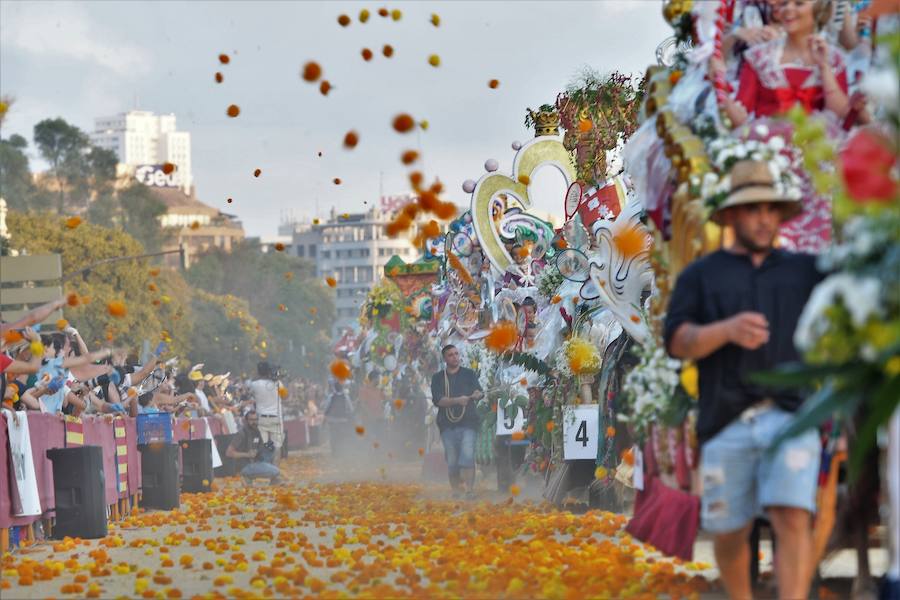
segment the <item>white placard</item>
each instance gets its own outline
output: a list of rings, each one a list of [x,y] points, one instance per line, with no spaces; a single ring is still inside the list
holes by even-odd
[[[564,460],[582,459],[596,459],[598,451],[599,423],[599,404],[566,406],[563,415]]]
[[[22,510],[14,514],[18,516],[30,516],[42,514],[31,446],[27,415],[26,411],[18,411],[14,419],[12,411],[4,410],[3,412],[6,417],[11,455],[19,498]]]
[[[506,410],[498,406],[496,433],[498,435],[510,435],[524,430],[525,422],[525,410],[512,403],[507,411],[512,415],[513,410],[515,410],[515,416],[510,418],[505,415]]]
[[[217,448],[216,442],[212,433],[208,418],[204,417],[205,429],[205,438],[211,440],[211,459],[213,468],[218,468],[222,466],[221,458]]]
[[[643,458],[641,448],[636,444],[633,448],[634,465],[633,474],[633,485],[635,489],[643,491],[644,487]]]
[[[229,411],[224,411],[220,414],[223,418],[226,429],[229,434],[234,434],[238,433],[238,428],[233,414]]]

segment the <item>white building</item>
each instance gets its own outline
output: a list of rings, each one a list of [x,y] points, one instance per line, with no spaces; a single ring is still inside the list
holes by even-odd
[[[159,181],[141,181],[150,185],[182,188],[185,194],[189,194],[192,186],[191,145],[190,132],[177,131],[175,114],[157,115],[148,111],[133,110],[113,116],[95,118],[95,132],[90,134],[92,145],[114,151],[119,159],[122,173],[134,174],[139,178],[147,178],[155,175]],[[176,166],[175,171],[164,177],[148,167],[161,165],[170,163]]]
[[[370,290],[384,275],[384,266],[392,256],[398,255],[406,262],[414,262],[422,252],[413,245],[411,239],[418,231],[414,228],[398,238],[388,237],[383,229],[391,220],[393,211],[374,207],[363,213],[351,213],[337,214],[333,208],[330,217],[325,223],[292,223],[292,242],[285,248],[289,254],[309,260],[315,264],[317,276],[321,278],[332,277],[337,281],[336,292],[336,322],[332,328],[335,334],[347,327],[355,327],[361,306]],[[386,209],[395,208],[388,202],[381,202]],[[286,227],[279,232],[288,231]]]

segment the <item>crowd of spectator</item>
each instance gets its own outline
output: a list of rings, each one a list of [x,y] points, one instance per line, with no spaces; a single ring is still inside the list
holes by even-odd
[[[64,298],[33,309],[17,321],[0,323],[0,391],[4,408],[70,416],[119,414],[131,416],[148,413],[165,412],[188,416],[232,415],[237,422],[261,400],[254,392],[253,381],[233,378],[230,373],[215,375],[202,373],[202,363],[186,369],[178,357],[167,356],[167,346],[161,342],[152,353],[140,357],[131,348],[111,347],[91,350],[76,328],[64,320],[48,325],[46,321],[67,303]],[[321,387],[303,379],[289,379],[282,377],[277,388],[280,417],[317,417],[322,394]]]

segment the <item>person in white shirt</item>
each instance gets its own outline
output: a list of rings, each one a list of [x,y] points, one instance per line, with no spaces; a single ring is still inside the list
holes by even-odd
[[[276,465],[280,457],[280,449],[284,442],[283,414],[281,401],[283,392],[281,384],[274,379],[271,366],[268,362],[264,361],[258,364],[258,378],[250,383],[250,390],[258,417],[258,428],[264,444],[271,442],[274,446],[274,454]]]
[[[203,378],[194,382],[194,392],[205,414],[211,413],[212,409],[208,398],[204,391],[206,381]]]

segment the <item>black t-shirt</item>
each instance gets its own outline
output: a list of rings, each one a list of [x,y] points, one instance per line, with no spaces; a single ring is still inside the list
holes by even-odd
[[[471,369],[460,367],[456,373],[447,375],[449,386],[449,395],[446,391],[445,386],[444,370],[439,371],[432,376],[431,386],[433,403],[436,407],[441,398],[448,397],[468,396],[477,390],[481,390],[477,374]],[[437,420],[438,427],[442,431],[447,428],[462,427],[477,429],[480,421],[475,407],[476,401],[470,400],[466,406],[464,415],[458,422],[454,423],[447,418],[447,408],[439,408]],[[452,411],[457,415],[462,406],[455,406]]]
[[[687,322],[703,325],[728,318],[744,311],[760,312],[768,319],[770,339],[766,344],[752,351],[730,343],[698,362],[699,380],[699,415],[696,433],[701,444],[711,438],[749,407],[765,398],[772,398],[780,408],[793,412],[802,404],[805,395],[797,389],[770,389],[749,381],[749,375],[756,372],[770,371],[781,365],[801,360],[792,340],[798,321],[812,290],[824,277],[815,267],[815,256],[776,250],[770,253],[759,267],[755,267],[748,256],[720,250],[695,261],[680,274],[671,297],[666,318],[664,336],[667,349],[675,332],[681,324]]]
[[[256,428],[245,427],[236,434],[228,446],[239,452],[249,452],[256,453],[262,440],[259,430]],[[244,458],[237,459],[240,467],[252,461],[252,459]]]

